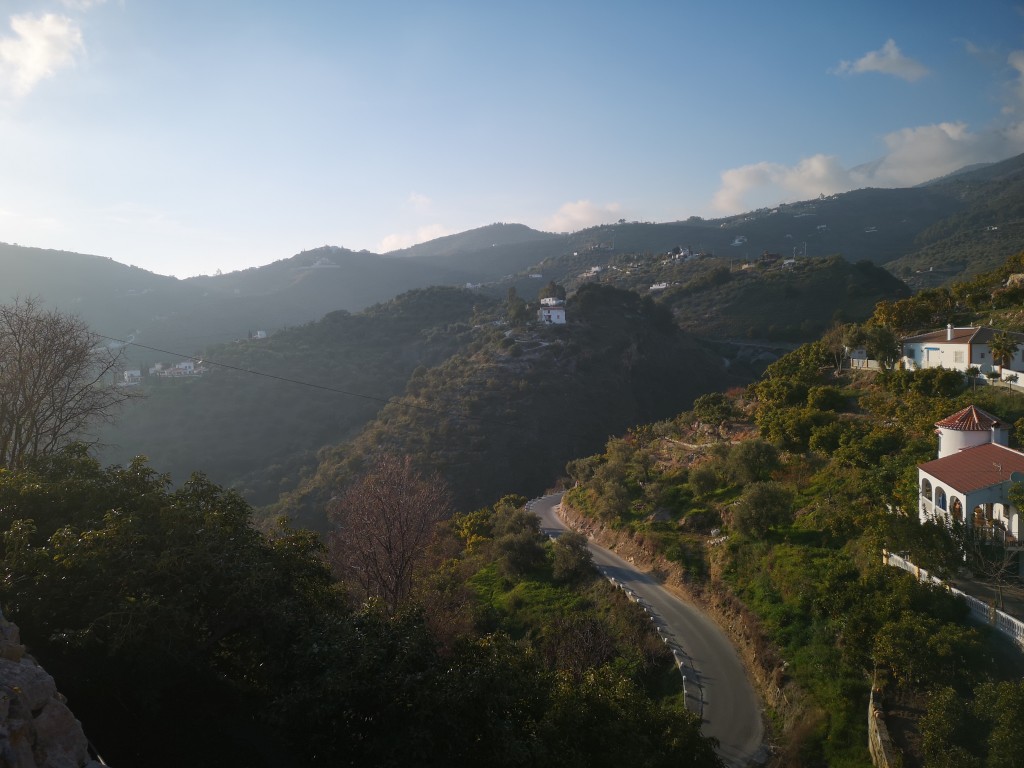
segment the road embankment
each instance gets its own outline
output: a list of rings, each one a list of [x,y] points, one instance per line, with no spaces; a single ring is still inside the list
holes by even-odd
[[[756,690],[773,714],[769,722],[769,740],[775,751],[771,764],[786,765],[789,757],[788,743],[795,749],[799,747],[799,733],[815,728],[825,715],[810,703],[804,693],[786,673],[786,662],[767,638],[759,620],[731,591],[719,576],[722,567],[713,546],[709,552],[711,573],[709,578],[699,580],[688,578],[682,567],[651,551],[626,531],[612,529],[579,512],[563,501],[560,508],[562,520],[569,526],[593,538],[595,542],[629,560],[636,566],[657,576],[666,588],[699,608],[715,622],[733,643]]]

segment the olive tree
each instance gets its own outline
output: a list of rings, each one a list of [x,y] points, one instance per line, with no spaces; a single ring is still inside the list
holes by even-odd
[[[742,534],[757,538],[764,538],[772,528],[792,523],[794,498],[791,491],[777,482],[770,481],[756,483],[747,486],[743,494],[734,506],[733,521],[737,530]]]
[[[19,469],[32,460],[52,454],[75,440],[80,440],[91,425],[112,419],[117,406],[134,394],[129,388],[116,386],[115,376],[120,372],[121,353],[101,343],[102,339],[77,317],[42,308],[38,298],[16,299],[12,304],[0,306],[0,466]]]

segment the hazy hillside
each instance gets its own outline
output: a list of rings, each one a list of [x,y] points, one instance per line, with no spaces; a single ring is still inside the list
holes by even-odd
[[[916,241],[919,249],[885,266],[906,279],[916,288],[927,287],[943,284],[958,276],[969,276],[997,268],[1009,255],[1024,249],[1024,155],[937,181],[931,186],[962,202],[959,210],[922,230]]]
[[[972,274],[996,267],[1009,254],[1024,248],[1024,156],[955,174],[912,189],[866,189],[715,220],[691,219],[665,223],[624,222],[590,228],[569,235],[539,232],[518,224],[495,224],[438,239],[383,256],[330,245],[306,251],[265,266],[224,274],[177,280],[94,256],[0,244],[0,269],[4,273],[3,301],[17,295],[36,295],[60,309],[78,313],[103,334],[194,355],[210,344],[246,337],[252,330],[274,330],[313,321],[334,310],[358,311],[410,289],[435,285],[479,285],[498,298],[513,284],[525,298],[533,298],[543,282],[527,278],[528,273],[565,281],[594,266],[619,266],[681,248],[715,257],[737,267],[770,252],[784,258],[841,256],[850,262],[867,261],[884,265],[915,288],[939,284],[961,274]]]
[[[478,252],[486,249],[533,243],[554,239],[561,239],[560,236],[535,230],[520,224],[497,223],[464,232],[438,238],[403,249],[389,252],[387,256],[414,257],[418,258],[439,257],[447,257],[470,252]]]
[[[125,463],[138,454],[148,455],[154,467],[181,483],[194,471],[204,471],[212,480],[239,488],[255,503],[269,503],[298,482],[298,473],[320,446],[353,437],[390,397],[402,393],[416,367],[436,365],[473,340],[471,323],[475,307],[486,306],[486,301],[463,289],[436,288],[411,292],[355,315],[341,310],[327,315],[321,321],[283,331],[268,338],[211,347],[206,362],[209,374],[189,380],[163,380],[147,376],[141,389],[147,397],[129,403],[116,423],[101,433],[103,461]]]
[[[720,358],[678,329],[667,310],[635,294],[606,286],[587,285],[567,303],[568,325],[526,328],[478,327],[473,343],[438,366],[414,373],[400,402],[387,405],[354,441],[321,450],[317,471],[275,510],[295,516],[302,525],[323,526],[323,505],[376,451],[389,450],[412,456],[423,470],[439,472],[450,484],[459,508],[469,510],[492,502],[504,493],[538,494],[561,473],[566,461],[602,447],[608,436],[639,423],[669,416],[688,407],[696,395],[725,388],[733,381],[726,375]]]
[[[838,257],[822,258],[798,258],[789,262],[782,260],[756,260],[738,266],[726,259],[712,257],[692,259],[668,258],[663,254],[651,257],[637,257],[619,266],[614,265],[596,275],[579,273],[564,280],[568,286],[597,281],[635,290],[671,307],[678,324],[698,336],[714,338],[804,341],[812,339],[836,322],[859,321],[868,318],[879,300],[902,298],[910,294],[907,286],[882,268],[867,261],[852,264]]]

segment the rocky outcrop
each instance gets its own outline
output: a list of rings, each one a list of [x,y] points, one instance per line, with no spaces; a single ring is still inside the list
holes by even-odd
[[[90,758],[88,743],[81,725],[67,706],[64,698],[57,690],[54,679],[30,656],[25,653],[25,647],[21,644],[18,627],[0,615],[0,768],[101,768],[101,763]]]

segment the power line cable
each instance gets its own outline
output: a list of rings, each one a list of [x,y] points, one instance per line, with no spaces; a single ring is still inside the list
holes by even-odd
[[[407,402],[396,397],[386,398],[341,389],[336,387],[300,380],[211,360],[206,358],[163,349],[95,333],[96,337],[127,346],[132,346],[163,354],[189,359],[198,359],[200,363],[292,384],[380,403],[393,405],[446,416],[525,431],[532,432],[530,428],[520,424],[455,412],[441,408]],[[578,438],[588,440],[593,438],[562,430]]]

